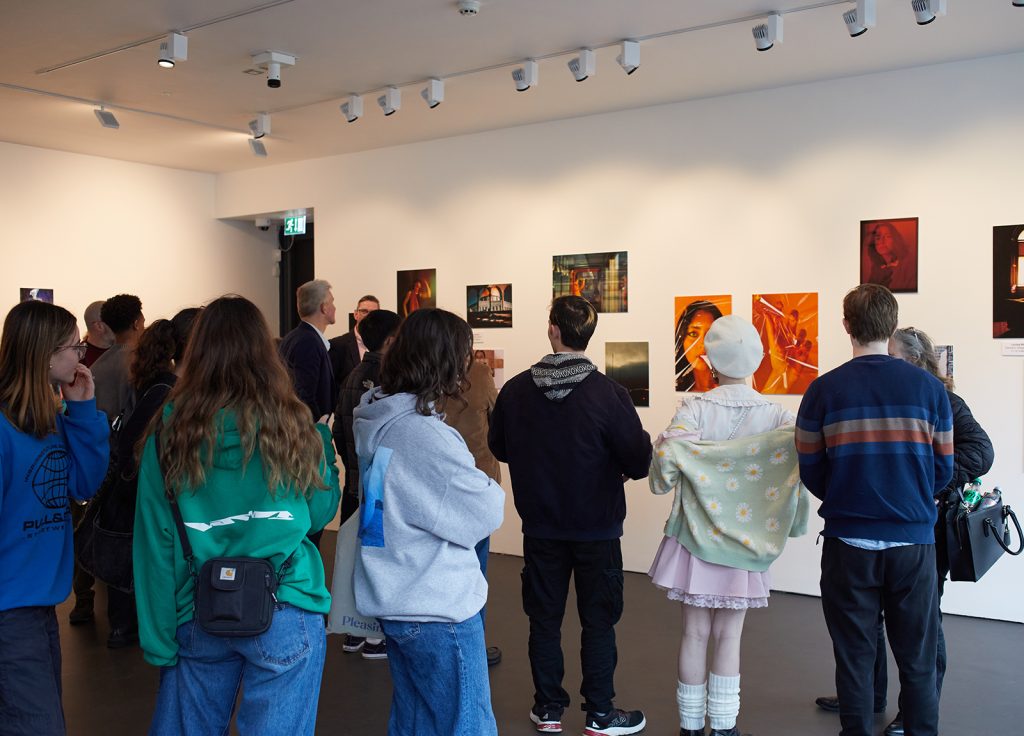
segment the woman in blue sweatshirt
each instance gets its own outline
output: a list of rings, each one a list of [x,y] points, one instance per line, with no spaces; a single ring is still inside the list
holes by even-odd
[[[72,531],[69,496],[82,501],[94,495],[107,470],[109,429],[105,415],[96,409],[91,371],[79,362],[85,351],[74,317],[67,309],[34,300],[16,305],[6,317],[0,342],[0,734],[64,735],[65,729],[61,698],[61,653],[54,607],[70,594],[73,565]],[[59,385],[65,407],[60,409],[53,387]]]

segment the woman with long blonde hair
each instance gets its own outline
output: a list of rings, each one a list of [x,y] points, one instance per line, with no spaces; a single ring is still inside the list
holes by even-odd
[[[73,566],[73,545],[69,496],[82,501],[94,496],[107,470],[109,429],[105,415],[96,409],[92,373],[79,362],[85,351],[73,314],[60,307],[39,301],[18,303],[7,315],[0,344],[0,734],[64,735],[65,729],[61,699],[61,651],[54,607],[70,595]],[[59,387],[64,403],[59,405],[53,386]]]
[[[134,561],[140,642],[148,662],[163,667],[152,734],[226,734],[239,688],[238,729],[243,733],[313,734],[326,644],[323,615],[330,609],[322,558],[306,534],[322,529],[335,513],[340,495],[329,428],[311,421],[308,408],[297,398],[260,310],[244,297],[229,295],[213,301],[197,318],[183,360],[182,370],[162,414],[155,418],[142,452],[136,513]],[[267,559],[280,578],[271,628],[257,636],[229,638],[209,634],[194,620],[194,581],[184,557],[170,503],[178,504],[198,568],[213,557],[246,557]]]

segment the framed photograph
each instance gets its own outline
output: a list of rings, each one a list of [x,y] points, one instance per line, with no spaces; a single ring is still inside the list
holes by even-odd
[[[436,308],[436,269],[403,270],[397,272],[397,294],[398,313],[404,318],[419,308]]]
[[[512,284],[492,284],[486,285],[467,286],[467,321],[472,328],[511,328],[513,324],[512,301]]]
[[[20,288],[20,301],[41,301],[52,304],[54,301],[54,290],[52,289],[33,287],[35,288]]]
[[[993,227],[993,338],[1024,339],[1024,224]]]
[[[675,344],[675,390],[705,392],[717,386],[712,374],[710,366],[705,359],[704,336],[715,319],[732,313],[731,295],[719,295],[715,296],[699,296],[675,297],[674,304]]]
[[[616,252],[554,256],[552,267],[553,298],[571,295],[580,296],[588,300],[598,312],[612,313],[628,311],[628,262],[627,251]]]
[[[755,294],[752,299],[752,321],[761,336],[764,358],[752,377],[753,388],[763,394],[803,394],[818,374],[818,293],[792,293],[788,294]]]
[[[606,346],[606,375],[626,389],[635,407],[650,407],[649,386],[649,342],[607,342]]]
[[[885,286],[895,293],[916,293],[918,289],[918,217],[861,221],[860,249],[861,274],[860,283],[873,283]]]

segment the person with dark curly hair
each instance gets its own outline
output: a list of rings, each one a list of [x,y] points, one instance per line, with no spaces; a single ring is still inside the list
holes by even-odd
[[[99,522],[104,529],[126,534],[133,534],[137,491],[138,460],[136,446],[153,417],[163,405],[177,378],[177,372],[194,321],[201,309],[189,308],[180,311],[172,320],[162,319],[155,321],[143,332],[132,355],[130,378],[133,394],[130,406],[122,418],[115,454],[116,465],[102,491]],[[132,585],[131,559],[124,559],[125,567],[115,580],[104,580],[108,586],[108,616],[110,632],[107,642],[108,648],[122,648],[138,641],[138,625]],[[93,543],[99,547],[109,538],[98,536]]]

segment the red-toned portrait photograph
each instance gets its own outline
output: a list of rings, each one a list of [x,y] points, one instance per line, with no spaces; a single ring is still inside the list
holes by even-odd
[[[892,219],[862,221],[860,234],[861,250],[861,272],[860,283],[873,283],[885,286],[893,292],[918,292],[918,218],[898,218]]]

